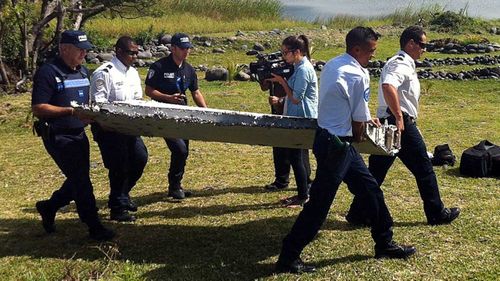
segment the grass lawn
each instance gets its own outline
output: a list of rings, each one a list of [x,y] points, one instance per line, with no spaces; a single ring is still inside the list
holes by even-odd
[[[435,167],[442,197],[446,205],[462,207],[462,215],[451,225],[433,227],[426,225],[422,205],[414,179],[400,161],[396,161],[383,186],[387,203],[395,221],[395,241],[414,244],[419,252],[408,260],[375,260],[369,229],[349,227],[344,218],[352,198],[345,185],[341,186],[329,216],[318,237],[304,251],[302,257],[320,268],[317,273],[301,276],[273,274],[273,267],[280,249],[282,239],[290,229],[300,209],[280,208],[278,199],[296,194],[294,180],[288,190],[267,194],[262,187],[273,180],[271,148],[254,146],[193,141],[183,186],[194,191],[196,196],[181,202],[175,202],[166,198],[166,174],[170,153],[160,138],[144,138],[149,154],[149,161],[143,176],[131,194],[139,206],[136,224],[120,224],[108,221],[109,211],[106,206],[109,188],[105,169],[95,142],[91,141],[91,176],[102,219],[120,234],[112,243],[98,244],[87,239],[87,228],[77,220],[74,203],[57,214],[56,221],[58,232],[49,236],[44,233],[34,206],[36,201],[47,198],[65,179],[44,149],[40,139],[33,136],[26,121],[30,105],[30,94],[0,96],[0,280],[86,280],[100,278],[107,280],[338,280],[496,280],[500,273],[499,264],[500,188],[499,179],[491,178],[476,179],[460,176],[457,167]],[[484,139],[500,144],[500,82],[495,80],[481,81],[430,81],[424,83],[419,125],[431,152],[437,144],[448,143],[458,159],[465,149]],[[256,82],[235,82],[231,84],[200,81],[200,87],[210,107],[255,112],[268,112],[267,93],[261,92]],[[395,52],[397,37],[389,36],[380,43],[379,58],[384,58]],[[341,48],[322,47],[315,56],[319,59],[327,59],[340,53]],[[247,62],[252,59],[235,52],[227,54],[227,60]],[[372,113],[376,105],[377,80],[372,80]],[[203,63],[202,55],[192,55],[193,64]]]

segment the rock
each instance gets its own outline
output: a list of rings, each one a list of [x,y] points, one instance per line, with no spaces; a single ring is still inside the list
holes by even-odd
[[[97,58],[98,54],[92,51],[89,51],[86,56],[86,60],[89,61]]]
[[[242,81],[249,81],[251,80],[251,76],[243,71],[240,71],[236,74],[235,79],[235,80]]]
[[[138,59],[135,63],[136,66],[139,67],[144,67],[146,64],[142,59]]]
[[[213,44],[209,41],[204,41],[202,44],[202,46],[207,47],[211,47],[212,45]]]
[[[97,57],[101,62],[104,61],[111,61],[113,57],[113,54],[109,53],[100,53],[102,54],[98,54]]]
[[[259,51],[264,51],[265,49],[263,45],[259,43],[255,43],[253,47],[254,50]]]
[[[246,55],[257,55],[259,52],[256,50],[253,49],[248,51],[247,50]]]
[[[495,34],[496,34],[498,30],[497,27],[491,27],[490,29],[490,33]]]
[[[237,41],[237,37],[233,36],[232,37],[228,37],[227,40],[227,42],[232,43],[236,42]]]
[[[137,57],[139,58],[137,59],[149,59],[153,58],[153,54],[149,51],[142,51],[144,52],[139,52]]]
[[[236,32],[236,36],[244,36],[247,35],[243,32],[239,30]]]
[[[486,48],[486,52],[489,53],[490,52],[494,52],[495,50],[495,48],[491,46],[489,46]]]
[[[272,47],[271,43],[269,42],[265,42],[263,45],[264,48],[267,49],[271,49]]]
[[[247,51],[245,50],[248,50],[248,45],[244,44],[242,46],[241,44],[241,48],[240,46],[241,50]]]
[[[212,53],[221,53],[219,54],[226,53],[224,52],[226,51],[221,48],[214,48],[212,51]]]
[[[97,57],[92,59],[91,59],[87,61],[88,63],[95,64],[99,64],[100,62],[100,61]]]
[[[228,70],[224,68],[213,68],[205,72],[205,79],[208,81],[227,81],[228,77]]]
[[[162,52],[170,51],[169,47],[168,47],[164,45],[161,45],[157,46],[157,51]]]
[[[271,33],[275,33],[273,34],[280,35],[281,34],[281,30],[276,28],[272,30]]]
[[[320,29],[323,30],[327,30],[328,29],[326,25],[321,25]]]
[[[160,41],[161,44],[170,44],[171,42],[171,40],[172,36],[168,34],[163,34],[165,35],[161,36]]]

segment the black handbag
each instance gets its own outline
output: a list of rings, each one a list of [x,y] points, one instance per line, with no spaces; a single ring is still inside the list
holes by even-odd
[[[468,176],[477,177],[500,176],[500,146],[496,145],[492,143],[487,140],[483,140],[478,144],[470,148],[466,149],[463,153],[461,157],[460,166],[460,174]]]

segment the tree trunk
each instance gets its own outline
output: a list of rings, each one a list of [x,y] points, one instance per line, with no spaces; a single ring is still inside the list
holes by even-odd
[[[3,45],[0,41],[0,76],[2,79],[3,84],[10,86],[10,82],[8,77],[7,74],[3,61],[2,53],[3,49]],[[2,22],[0,22],[0,38],[4,38],[4,23]]]

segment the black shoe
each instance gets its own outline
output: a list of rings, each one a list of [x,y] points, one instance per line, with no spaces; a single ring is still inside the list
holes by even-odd
[[[36,204],[36,208],[40,215],[41,215],[43,228],[48,233],[52,233],[56,231],[55,224],[55,220],[56,210],[51,205],[49,200],[45,200],[43,201],[38,201]]]
[[[352,213],[348,213],[345,218],[347,222],[351,225],[359,227],[368,227],[371,225],[370,221],[371,220],[365,217],[366,218],[364,218],[358,215],[353,215]]]
[[[137,212],[138,208],[136,204],[131,200],[129,199],[125,205],[126,210],[133,212]]]
[[[132,215],[130,215],[128,211],[124,209],[113,210],[113,208],[110,213],[110,219],[113,220],[120,222],[134,222],[136,219],[136,217]]]
[[[89,228],[89,237],[94,240],[101,241],[107,241],[112,240],[115,236],[116,235],[114,231],[101,225],[100,226]]]
[[[276,191],[284,189],[288,187],[288,184],[280,184],[276,182],[274,182],[270,184],[264,186],[264,189],[267,191]]]
[[[434,218],[428,219],[428,224],[433,225],[437,225],[448,224],[450,223],[458,217],[460,213],[460,209],[458,208],[444,208],[441,212],[440,216],[436,218]]]
[[[281,273],[291,273],[298,274],[314,272],[316,271],[316,267],[309,265],[305,265],[302,260],[299,258],[291,262],[292,263],[287,263],[279,261],[276,264],[276,269],[275,267],[276,272]]]
[[[407,258],[415,253],[416,253],[416,248],[413,246],[397,245],[394,241],[390,241],[385,247],[375,247],[375,258],[379,259],[384,258],[392,258],[403,259]]]
[[[181,188],[180,189],[176,189],[172,190],[169,189],[167,197],[172,197],[175,199],[179,199],[179,200],[187,198],[185,197],[190,197],[192,194],[192,192],[185,190]]]

